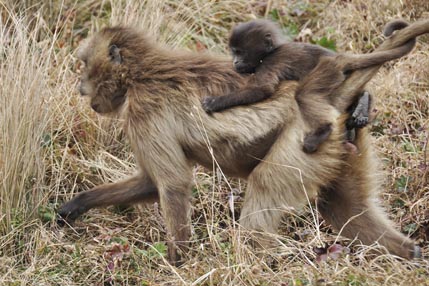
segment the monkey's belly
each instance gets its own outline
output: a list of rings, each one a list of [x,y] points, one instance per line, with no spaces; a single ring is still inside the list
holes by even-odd
[[[216,160],[218,165],[226,175],[236,177],[246,178],[265,156],[268,152],[276,140],[280,131],[280,128],[270,130],[266,135],[256,138],[251,142],[244,144],[240,143],[234,138],[226,138],[220,141],[212,142],[213,154],[213,158],[206,146],[193,147],[192,151],[185,149],[188,158],[207,168],[211,169],[213,166],[213,160]]]

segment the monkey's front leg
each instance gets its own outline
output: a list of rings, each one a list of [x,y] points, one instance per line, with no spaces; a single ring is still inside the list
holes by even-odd
[[[58,213],[59,217],[57,221],[59,225],[64,225],[66,221],[72,222],[81,215],[86,212],[91,208],[100,207],[111,205],[119,205],[134,204],[143,201],[154,201],[158,199],[158,192],[152,181],[146,175],[140,174],[119,182],[101,185],[95,187],[91,190],[79,193],[76,197],[66,203],[59,209]]]
[[[218,112],[237,106],[242,106],[251,104],[259,102],[271,96],[274,92],[274,86],[267,85],[265,86],[250,86],[229,94],[221,96],[207,96],[203,98],[202,103],[202,107],[207,113]]]
[[[190,200],[190,190],[189,186],[181,188],[176,186],[171,186],[164,188],[160,188],[160,200],[161,208],[170,239],[167,243],[168,247],[168,256],[171,263],[177,266],[183,263],[181,252],[186,252],[187,250],[189,239],[191,235],[190,220],[190,211],[191,207]]]
[[[228,103],[224,103],[225,100],[228,100],[227,96],[206,96],[201,100],[202,108],[203,108],[205,112],[209,113],[221,111],[228,107],[225,106],[233,106],[226,104]]]
[[[181,264],[181,258],[180,251],[186,252],[188,243],[191,234],[190,219],[191,202],[192,166],[185,154],[182,147],[176,138],[173,136],[176,131],[151,129],[146,133],[140,132],[139,136],[146,134],[151,134],[148,136],[131,138],[137,142],[135,151],[140,167],[148,171],[158,191],[161,209],[169,237],[168,246],[169,261],[176,265]]]

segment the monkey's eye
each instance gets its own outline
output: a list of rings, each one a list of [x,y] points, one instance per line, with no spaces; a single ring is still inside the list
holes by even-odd
[[[243,54],[242,50],[238,49],[235,49],[235,51],[233,51],[235,55],[238,55],[239,56]]]
[[[237,48],[231,48],[231,52],[236,56],[240,56],[243,55],[243,51],[241,49]]]
[[[120,53],[120,47],[119,49],[116,45],[112,44],[109,48],[109,54],[111,61],[117,64],[121,64],[122,62],[122,57]]]

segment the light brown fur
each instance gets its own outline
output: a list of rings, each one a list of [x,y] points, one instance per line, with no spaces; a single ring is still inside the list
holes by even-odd
[[[299,208],[307,202],[307,196],[315,199],[320,189],[323,200],[322,211],[329,222],[339,229],[354,213],[366,211],[365,228],[360,218],[343,233],[352,238],[356,236],[366,243],[371,243],[380,238],[380,231],[386,230],[387,235],[379,241],[391,252],[410,259],[416,255],[413,242],[392,227],[377,203],[373,201],[379,185],[370,178],[374,159],[365,153],[372,148],[366,131],[359,131],[357,145],[364,155],[356,158],[346,153],[343,147],[345,118],[333,107],[328,111],[335,123],[331,135],[316,154],[304,155],[301,146],[307,128],[294,98],[296,82],[284,82],[270,99],[250,106],[238,108],[210,116],[205,113],[200,105],[201,98],[208,94],[224,94],[244,86],[247,79],[233,71],[229,61],[206,55],[176,51],[172,52],[157,45],[140,33],[128,28],[115,27],[105,29],[94,35],[80,52],[79,57],[87,63],[81,89],[91,100],[91,104],[98,113],[116,112],[122,109],[124,126],[140,169],[137,175],[120,182],[99,186],[78,195],[59,209],[60,217],[72,220],[91,208],[115,204],[127,204],[159,200],[168,229],[174,241],[169,244],[169,256],[172,261],[177,261],[179,257],[174,245],[184,248],[190,235],[189,213],[192,176],[192,167],[196,162],[211,169],[213,160],[211,152],[226,175],[247,178],[248,187],[240,221],[241,225],[247,228],[271,232],[276,232],[282,212],[274,210],[289,207]],[[120,65],[112,63],[108,51],[111,44],[119,47],[123,61]],[[355,92],[362,87],[347,80],[341,87],[350,92]],[[127,90],[123,101],[117,98],[123,88]],[[400,43],[390,41],[390,48],[402,45],[405,40]],[[345,170],[350,174],[349,178],[342,175]],[[408,40],[418,35],[410,34]],[[328,211],[336,215],[330,217]],[[429,22],[426,27],[429,33]]]

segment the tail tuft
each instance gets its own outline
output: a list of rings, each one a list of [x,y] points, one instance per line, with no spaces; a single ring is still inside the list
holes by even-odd
[[[386,25],[383,31],[383,35],[387,37],[388,37],[392,35],[394,31],[403,29],[404,28],[410,25],[409,24],[409,23],[404,20],[400,19],[395,19],[397,20],[393,20],[386,24]]]

